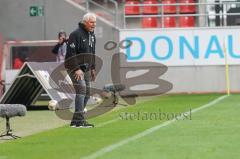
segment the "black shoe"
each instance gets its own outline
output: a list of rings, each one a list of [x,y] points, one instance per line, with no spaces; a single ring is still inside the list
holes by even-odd
[[[89,127],[94,127],[94,125],[89,123],[86,121],[84,122],[84,126]]]
[[[76,127],[77,124],[75,124],[77,123],[72,121],[70,124],[70,127]]]
[[[76,128],[93,128],[94,126],[94,125],[89,123],[85,121],[81,122],[76,124]]]

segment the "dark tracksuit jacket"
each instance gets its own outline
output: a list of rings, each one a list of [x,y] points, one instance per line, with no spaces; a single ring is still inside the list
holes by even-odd
[[[94,54],[95,56],[95,50],[96,38],[93,32],[89,32],[85,29],[83,24],[81,23],[79,23],[79,27],[74,31],[70,34],[68,41],[67,48],[67,52],[65,58],[65,68],[69,70],[74,71],[80,68],[81,70],[86,71],[93,69],[95,69],[95,59]]]

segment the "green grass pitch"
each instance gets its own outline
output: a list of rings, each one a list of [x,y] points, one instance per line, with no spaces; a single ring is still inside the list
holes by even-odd
[[[93,157],[96,152],[100,152],[97,158],[106,159],[147,159],[145,158],[153,159],[157,158],[166,159],[212,159],[216,158],[221,159],[238,159],[240,155],[238,148],[240,147],[240,114],[240,100],[239,102],[240,95],[231,95],[205,109],[192,113],[191,111],[215,100],[223,95],[215,94],[208,94],[204,95],[166,95],[155,97],[139,102],[135,106],[123,107],[90,120],[96,127],[91,129],[71,128],[68,125],[58,128],[31,135],[17,140],[8,141],[0,144],[0,159],[41,159],[45,158],[54,159],[72,159],[89,158]],[[176,116],[181,114],[184,116],[186,111],[191,114],[182,118],[146,135],[124,143],[128,139],[148,130],[156,126],[169,121]],[[101,150],[107,147],[113,148],[105,153]],[[122,145],[116,147],[116,143],[123,143]]]

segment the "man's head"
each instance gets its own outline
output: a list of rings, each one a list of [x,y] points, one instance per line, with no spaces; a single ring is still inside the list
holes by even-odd
[[[61,30],[58,34],[59,43],[63,44],[67,38],[67,36],[66,32],[62,31]]]
[[[83,18],[83,23],[85,27],[85,29],[89,32],[93,32],[96,26],[96,17],[94,13],[88,13],[84,15]]]

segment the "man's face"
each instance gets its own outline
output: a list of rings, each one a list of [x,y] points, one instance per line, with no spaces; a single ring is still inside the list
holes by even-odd
[[[62,41],[66,39],[66,36],[63,34],[61,34],[59,38],[59,40],[61,40]]]
[[[90,19],[89,17],[89,20],[85,22],[85,27],[88,32],[93,32],[96,26],[96,19],[91,17]]]

